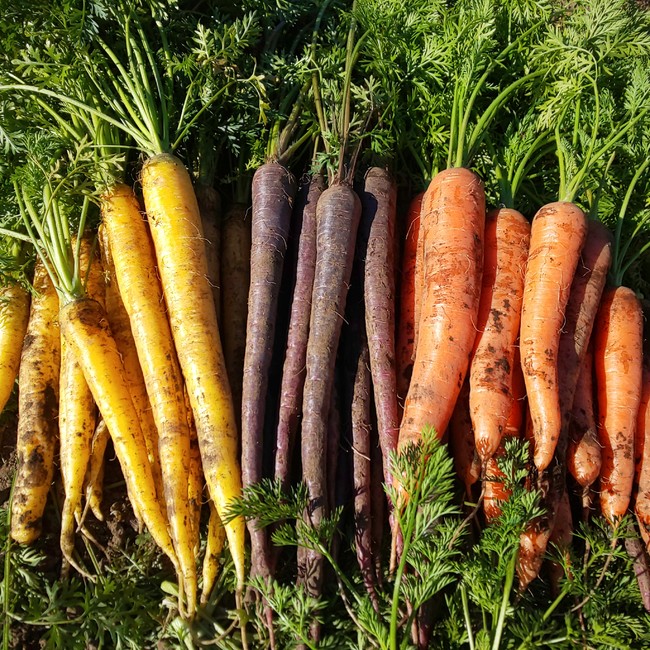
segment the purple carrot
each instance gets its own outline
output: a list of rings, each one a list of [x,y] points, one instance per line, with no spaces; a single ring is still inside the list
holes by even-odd
[[[219,194],[213,187],[199,182],[195,188],[196,196],[201,218],[205,243],[208,272],[208,278],[212,289],[218,322],[221,323],[221,308],[220,291],[221,283],[220,262],[221,238],[220,224],[221,212],[221,199]]]
[[[351,411],[352,427],[352,453],[354,492],[354,527],[356,554],[364,583],[374,607],[379,608],[375,588],[376,582],[373,549],[371,491],[371,400],[371,383],[369,353],[364,330],[362,329],[353,388],[353,394]]]
[[[383,578],[382,565],[382,547],[383,543],[387,502],[383,480],[382,455],[380,446],[374,426],[370,443],[371,474],[370,479],[371,508],[372,554],[374,559],[375,575],[378,583],[381,587]]]
[[[242,475],[244,488],[260,482],[262,478],[263,456],[263,433],[265,418],[265,408],[274,339],[278,300],[287,245],[293,201],[296,189],[295,180],[289,171],[277,162],[268,162],[257,169],[252,180],[251,271],[242,392]],[[259,529],[256,520],[249,520],[248,527],[251,539],[251,576],[270,577],[270,559],[268,538],[265,530]]]
[[[391,175],[384,169],[374,167],[367,171],[361,196],[362,206],[361,237],[367,238],[364,291],[367,335],[380,445],[382,450],[384,480],[387,485],[392,483],[391,470],[389,466],[389,453],[396,449],[399,426],[399,415],[397,399],[395,340],[395,223],[397,190]]]
[[[296,268],[296,276],[293,293],[285,359],[283,367],[277,432],[274,477],[280,481],[284,489],[288,490],[294,443],[299,425],[301,411],[305,373],[305,365],[311,307],[311,299],[316,261],[316,205],[324,187],[324,180],[322,174],[316,174],[311,179],[306,201],[301,216]]]
[[[246,329],[248,309],[248,297],[250,281],[251,221],[248,207],[242,203],[235,202],[230,205],[224,216],[221,232],[221,312],[225,317],[221,319],[220,326],[226,367],[231,388],[237,422],[241,429],[241,411],[243,372],[246,343]]]
[[[330,404],[336,358],[355,250],[355,244],[361,210],[359,198],[347,184],[334,184],[322,193],[317,205],[317,252],[306,360],[306,375],[304,388],[301,448],[303,479],[307,487],[309,498],[309,506],[305,517],[317,527],[327,512],[327,436]],[[309,593],[317,597],[322,590],[323,557],[307,551],[304,559],[305,565],[298,571],[305,581]]]

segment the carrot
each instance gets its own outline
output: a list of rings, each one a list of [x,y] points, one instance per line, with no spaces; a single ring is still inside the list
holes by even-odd
[[[469,406],[477,453],[484,465],[498,448],[512,409],[513,394],[512,383],[515,346],[518,337],[523,295],[524,275],[530,240],[530,224],[518,211],[508,208],[502,208],[488,212],[485,229],[485,255],[477,326],[478,330],[469,375]]]
[[[214,502],[221,518],[225,518],[229,502],[241,494],[241,474],[238,458],[238,438],[233,404],[224,362],[211,289],[208,281],[204,245],[198,208],[189,175],[178,159],[168,154],[158,154],[147,160],[142,171],[142,184],[146,210],[149,218],[159,271],[176,349],[188,392],[198,436],[204,473],[210,496]],[[241,593],[244,581],[244,523],[241,518],[234,518],[225,525],[237,578],[237,593]]]
[[[481,462],[476,450],[474,433],[471,420],[469,404],[470,390],[469,380],[465,380],[448,425],[450,452],[452,456],[456,472],[465,488],[466,496],[471,497],[471,489],[481,476]]]
[[[18,284],[7,284],[0,287],[0,413],[3,410],[13,390],[16,378],[19,370],[22,345],[27,329],[29,318],[30,297],[28,292]]]
[[[129,186],[117,185],[102,197],[102,216],[114,265],[117,282],[130,323],[157,430],[164,498],[171,534],[181,571],[188,615],[193,616],[196,603],[197,580],[190,522],[192,518],[188,500],[190,453],[190,437],[184,392],[184,384],[164,306],[162,289],[156,275],[156,258],[146,225],[139,210],[138,201]]]
[[[221,291],[221,313],[225,315],[221,323],[224,357],[232,392],[237,424],[241,426],[241,407],[244,360],[246,344],[246,329],[250,280],[251,227],[249,211],[245,204],[236,202],[230,205],[224,216],[221,233],[220,273],[222,282]]]
[[[60,339],[58,316],[59,298],[43,264],[37,261],[33,281],[34,295],[31,302],[29,321],[22,349],[19,373],[18,420],[17,439],[17,468],[11,509],[11,536],[17,543],[28,544],[34,542],[40,535],[42,517],[54,472],[54,458],[58,443],[57,421],[59,394]]]
[[[640,303],[631,289],[624,287],[605,289],[597,318],[594,343],[594,360],[596,379],[599,439],[603,448],[600,482],[600,504],[603,514],[612,524],[626,513],[630,501],[634,476],[634,440],[641,397],[642,377],[642,367],[643,317]]]
[[[539,574],[546,550],[552,531],[552,527],[547,519],[543,517],[532,521],[520,537],[520,543],[517,564],[517,573],[519,581],[519,589],[522,593],[528,586]]]
[[[646,433],[650,431],[650,357],[647,352],[643,355],[642,374],[642,390],[638,416],[634,448],[635,456],[635,480],[637,484],[640,483],[641,473],[644,467],[648,467],[648,471],[650,471],[650,459],[646,463],[646,458],[650,458],[650,447],[646,447]],[[648,344],[647,338],[645,343]],[[648,476],[650,480],[650,473]]]
[[[375,590],[376,577],[374,572],[371,517],[371,455],[370,440],[371,418],[371,380],[369,368],[370,363],[367,345],[364,339],[360,344],[360,349],[357,359],[351,408],[352,428],[352,448],[354,511],[355,549],[364,584],[375,607],[377,606]]]
[[[219,561],[223,548],[226,537],[226,533],[216,508],[212,501],[210,501],[210,514],[207,533],[205,554],[203,564],[203,582],[201,598],[201,603],[204,604],[208,601],[215,584],[219,571]]]
[[[424,427],[431,426],[442,438],[452,413],[469,365],[469,357],[476,334],[476,320],[480,295],[483,254],[483,237],[485,214],[485,196],[482,183],[475,174],[464,168],[452,168],[441,172],[433,179],[425,195],[421,215],[421,228],[423,240],[424,279],[416,354],[411,382],[405,405],[398,443],[399,448],[419,440]]]
[[[294,178],[286,168],[278,163],[270,162],[258,168],[253,176],[252,195],[252,218],[251,275],[248,306],[247,334],[242,393],[242,475],[244,487],[258,483],[263,478],[262,459],[266,396],[272,357],[280,287],[282,279],[284,257],[286,253],[293,199],[296,191]],[[251,575],[268,577],[270,572],[270,561],[267,532],[259,528],[256,520],[249,520],[248,527],[251,539]]]
[[[497,460],[505,451],[505,441],[509,438],[520,438],[524,421],[525,397],[525,389],[519,354],[518,345],[515,349],[515,356],[512,367],[512,377],[511,381],[513,398],[510,413],[502,435],[501,443],[492,458],[488,460],[485,470],[485,479],[483,485],[483,508],[486,521],[488,524],[501,514],[501,507],[500,502],[507,500],[511,494],[505,487],[503,480],[503,474],[498,466]]]
[[[634,502],[634,510],[642,537],[648,550],[650,551],[650,357],[646,354],[643,362],[642,391],[637,423],[635,442],[635,468],[636,486]]]
[[[533,430],[533,443],[534,464],[540,472],[548,467],[552,459],[562,428],[558,372],[558,354],[560,335],[565,318],[565,311],[571,285],[587,233],[587,220],[582,210],[570,202],[555,202],[542,207],[532,221],[530,248],[525,278],[520,337],[521,358]]]
[[[186,395],[190,441],[188,481],[187,497],[190,515],[191,544],[195,555],[198,555],[200,543],[200,524],[203,499],[204,480],[201,461],[199,445],[196,430],[191,414],[191,409],[189,405],[189,399]]]
[[[177,560],[167,528],[167,521],[157,497],[152,473],[146,452],[146,448],[133,403],[119,352],[108,327],[105,312],[98,302],[83,296],[66,302],[59,311],[61,334],[77,359],[112,438],[117,457],[120,463],[130,497],[155,541],[177,567]]]
[[[386,170],[378,167],[371,167],[366,174],[361,195],[362,213],[359,236],[365,244],[364,288],[366,327],[378,431],[383,460],[384,480],[387,485],[392,483],[389,455],[396,449],[399,429],[399,419],[397,399],[395,341],[395,305],[394,250],[397,189],[394,179]]]
[[[93,435],[91,443],[91,452],[86,476],[84,484],[85,497],[87,505],[99,521],[105,521],[101,508],[103,496],[104,458],[106,447],[110,438],[109,432],[105,424],[103,419],[99,419]]]
[[[316,263],[312,297],[302,410],[303,414],[301,449],[303,477],[309,494],[310,506],[306,517],[317,527],[327,510],[327,428],[336,356],[354,257],[355,243],[361,212],[360,199],[348,185],[336,182],[323,192],[317,204],[317,222]],[[322,582],[322,557],[314,558],[313,566],[301,567],[301,573],[309,578],[307,585],[310,594],[319,594]]]
[[[602,452],[599,440],[594,411],[593,394],[593,350],[590,344],[585,354],[580,374],[575,388],[569,428],[569,442],[567,452],[567,469],[579,485],[584,488],[591,486],[598,477],[600,473],[602,461]]]
[[[113,259],[106,229],[101,223],[98,232],[103,266],[105,274],[105,301],[108,323],[122,360],[134,406],[137,412],[144,439],[158,497],[162,501],[164,494],[158,444],[158,434],[152,413],[151,404],[148,396],[128,313],[120,293]]]
[[[287,489],[288,485],[295,438],[299,429],[305,373],[305,361],[309,330],[309,323],[316,258],[316,206],[324,188],[324,179],[322,174],[318,173],[312,176],[309,185],[306,200],[300,213],[299,233],[295,280],[293,292],[285,358],[283,367],[277,432],[274,476]]]
[[[82,370],[68,345],[62,339],[61,350],[59,420],[60,448],[60,466],[65,497],[61,514],[60,546],[64,557],[71,566],[81,573],[86,574],[73,558],[74,546],[75,518],[80,521],[83,485],[91,454],[91,446],[96,423],[96,407]],[[80,246],[79,265],[82,272],[87,272],[86,292],[88,296],[103,304],[104,300],[104,280],[99,259],[94,253],[89,236],[83,236]]]
[[[415,330],[416,297],[419,293],[416,289],[416,284],[421,275],[416,272],[417,251],[419,238],[420,222],[420,213],[425,192],[420,192],[411,201],[406,218],[406,234],[401,264],[401,279],[400,284],[399,315],[397,325],[396,360],[396,375],[398,402],[401,408],[409,387],[413,366],[413,360],[416,347]]]
[[[573,521],[568,492],[565,488],[562,498],[559,503],[554,523],[549,542],[554,545],[559,553],[561,553],[567,563],[570,561],[570,555],[569,551],[573,535]],[[549,574],[551,586],[556,596],[560,591],[559,586],[560,580],[565,574],[563,566],[555,561],[551,561],[549,565]]]
[[[217,312],[217,321],[221,323],[221,300],[220,296],[221,278],[220,252],[221,248],[220,216],[221,210],[221,199],[219,193],[212,187],[203,183],[198,183],[195,188],[197,201],[199,208],[204,236],[206,252],[206,260],[208,272],[208,280],[212,289],[215,308]]]
[[[608,229],[598,221],[590,220],[586,239],[571,287],[561,334],[558,353],[558,372],[561,409],[564,427],[568,426],[578,379],[583,367],[583,362],[591,336],[594,323],[612,260],[612,236]]]

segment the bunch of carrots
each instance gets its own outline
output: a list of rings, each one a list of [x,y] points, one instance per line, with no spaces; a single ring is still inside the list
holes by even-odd
[[[309,503],[297,525],[318,528],[340,505],[351,504],[356,560],[374,608],[387,565],[392,575],[405,556],[402,515],[409,498],[390,462],[432,428],[449,446],[464,493],[488,527],[509,496],[499,462],[511,438],[526,440],[530,450],[528,487],[541,493],[544,512],[521,535],[517,571],[522,591],[538,576],[549,544],[570,545],[575,490],[586,518],[597,503],[617,539],[621,520],[631,508],[650,553],[650,357],[645,350],[641,299],[624,282],[632,262],[621,235],[626,211],[649,166],[647,157],[627,185],[613,233],[597,218],[599,192],[615,158],[650,148],[643,132],[650,106],[641,63],[630,78],[638,84],[623,127],[614,131],[603,113],[613,107],[598,85],[613,67],[609,48],[589,52],[555,35],[544,46],[547,7],[532,16],[507,15],[507,39],[486,31],[473,59],[460,57],[468,31],[489,21],[478,9],[446,8],[429,34],[417,30],[401,5],[381,8],[404,27],[389,44],[373,23],[380,9],[360,0],[328,43],[318,31],[330,17],[327,1],[310,18],[310,41],[295,46],[297,76],[282,87],[224,58],[199,66],[209,41],[202,28],[193,36],[200,56],[183,66],[176,61],[155,2],[148,15],[124,9],[117,20],[118,47],[98,36],[76,72],[46,84],[13,76],[0,82],[0,92],[43,112],[60,144],[51,169],[26,146],[32,181],[11,178],[17,222],[0,233],[36,261],[30,282],[3,284],[0,290],[0,411],[18,382],[17,472],[12,496],[11,537],[22,545],[36,541],[58,463],[64,490],[59,541],[65,562],[90,579],[77,548],[77,531],[92,539],[86,517],[102,520],[104,458],[112,440],[135,516],[169,560],[177,575],[180,613],[189,620],[210,597],[226,542],[235,567],[237,603],[259,601],[273,641],[273,612],[254,584],[272,583],[285,552],[273,543],[273,528],[232,513],[232,504],[270,478],[286,493],[297,483],[304,483]],[[258,98],[254,165],[235,147],[239,168],[256,167],[250,183],[239,173],[237,198],[221,218],[204,118],[213,111],[227,123],[236,101],[249,102]],[[409,66],[397,56],[371,60],[371,52],[398,44],[400,38],[423,39],[439,66],[425,81],[441,87],[429,97],[407,85],[423,66],[405,76],[384,66]],[[401,215],[398,185],[399,101],[408,91],[414,99],[406,114],[419,126],[399,156],[413,160],[430,182]],[[324,554],[301,546],[296,558],[296,580],[316,599],[325,582]],[[551,96],[571,51],[582,74],[571,105]],[[558,199],[538,207],[536,167]],[[528,49],[535,54],[519,76],[499,75]],[[354,79],[355,65],[371,76],[384,73],[379,89]],[[278,38],[268,31],[259,58],[273,58]],[[436,38],[451,38],[448,55],[436,51]],[[193,169],[183,164],[194,146],[201,152]],[[243,42],[253,30],[244,20],[236,25]],[[515,156],[501,140],[522,140]],[[525,193],[526,208],[536,205],[531,222],[521,211]],[[387,501],[383,487],[393,487],[400,498]],[[203,503],[208,525],[200,545]],[[316,621],[310,634],[317,643],[322,633]],[[377,109],[373,93],[391,99]],[[204,547],[202,578],[195,559]]]

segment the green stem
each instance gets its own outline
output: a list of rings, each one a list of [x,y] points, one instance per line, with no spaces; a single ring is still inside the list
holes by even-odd
[[[507,567],[506,580],[503,591],[503,594],[492,645],[492,650],[499,650],[504,627],[505,619],[508,605],[516,571],[517,553],[513,553],[513,557]]]
[[[588,75],[584,75],[591,81],[594,90],[595,114],[592,123],[591,136],[589,146],[582,165],[566,188],[566,193],[560,196],[560,200],[569,201],[573,201],[577,193],[584,178],[590,170],[594,161],[593,154],[600,125],[600,104],[597,84],[595,79]]]
[[[483,137],[485,132],[499,110],[509,97],[523,85],[545,73],[544,69],[539,69],[516,80],[499,93],[486,109],[474,127],[469,140],[466,153],[464,152],[460,142],[456,163],[458,167],[468,164],[474,156],[475,150],[480,143]],[[464,138],[464,131],[461,136]]]
[[[463,611],[465,626],[467,631],[470,650],[475,650],[475,642],[474,640],[471,622],[471,617],[469,609],[469,602],[467,594],[465,585],[461,584],[460,590],[461,594],[461,599],[463,607]]]

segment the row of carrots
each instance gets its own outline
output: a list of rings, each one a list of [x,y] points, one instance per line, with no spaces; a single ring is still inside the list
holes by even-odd
[[[448,436],[458,473],[468,492],[480,478],[486,520],[496,517],[505,494],[496,462],[507,438],[524,434],[531,444],[531,482],[550,485],[545,498],[547,516],[531,525],[521,542],[520,581],[525,587],[537,574],[558,513],[566,504],[565,469],[586,490],[599,479],[600,509],[613,525],[633,506],[647,544],[650,519],[648,463],[645,442],[649,419],[650,371],[642,372],[643,317],[639,300],[627,287],[605,287],[612,256],[612,235],[573,204],[559,201],[541,208],[531,223],[509,207],[486,212],[482,182],[463,167],[436,175],[427,192],[415,198],[408,213],[400,284],[399,317],[395,320],[396,186],[390,175],[380,167],[368,170],[358,196],[346,182],[333,183],[327,191],[319,174],[299,191],[289,170],[274,161],[259,168],[253,181],[252,246],[242,234],[244,259],[250,253],[247,325],[240,315],[239,367],[230,364],[234,409],[226,379],[221,412],[241,420],[243,485],[252,485],[264,478],[264,423],[271,364],[280,290],[290,278],[291,287],[277,416],[273,477],[287,489],[291,483],[293,448],[300,439],[302,476],[314,505],[309,515],[315,525],[336,500],[333,489],[342,410],[349,411],[355,517],[367,521],[373,505],[370,461],[382,463],[384,483],[393,482],[388,454],[417,440],[426,426]],[[177,160],[165,155],[156,161],[169,176],[150,190],[143,175],[149,227],[129,186],[118,185],[102,199],[101,266],[84,237],[79,244],[78,268],[85,269],[85,297],[61,303],[44,264],[36,264],[30,315],[28,294],[17,286],[3,288],[2,353],[4,406],[19,368],[19,467],[13,499],[12,537],[25,544],[35,540],[53,475],[58,410],[61,468],[66,497],[62,513],[61,549],[67,561],[84,574],[74,555],[74,530],[89,509],[101,520],[101,466],[110,430],[135,512],[176,566],[188,616],[197,607],[195,563],[205,467],[217,466],[203,581],[204,599],[208,597],[225,537],[218,515],[239,492],[237,424],[220,428],[215,459],[198,447],[196,407],[180,359],[192,353],[192,337],[181,328],[217,318],[202,226],[195,216],[185,235],[162,233],[171,240],[152,240],[162,209],[156,186],[198,209],[189,177]],[[171,305],[176,291],[167,289],[162,270],[171,249],[201,266],[175,270],[174,285],[187,274],[186,294],[179,295],[185,323],[175,322]],[[267,532],[250,521],[252,575],[269,577],[276,561]],[[92,345],[106,348],[109,328],[119,354],[113,368],[103,377],[92,372]],[[357,552],[368,586],[375,582],[370,526],[358,526]],[[322,558],[306,552],[299,573],[316,595],[322,586]],[[339,388],[334,372],[345,313],[342,348],[351,388]],[[221,335],[215,325],[203,339],[221,355],[220,341],[236,319],[222,318]],[[106,387],[122,374],[134,412]],[[380,457],[371,450],[371,391],[374,395]],[[223,454],[231,448],[230,475],[223,468]],[[186,298],[191,290],[201,290],[195,302]],[[96,424],[95,400],[103,418]],[[282,269],[285,257],[295,266]]]
[[[435,177],[423,198],[418,196],[411,206],[404,259],[401,316],[398,332],[398,372],[401,393],[406,395],[397,447],[418,440],[424,426],[433,426],[441,436],[448,430],[457,471],[470,495],[472,485],[482,479],[482,501],[487,522],[499,514],[499,501],[506,497],[496,459],[503,454],[506,438],[522,436],[529,441],[531,452],[531,483],[543,489],[546,516],[532,523],[520,541],[519,574],[522,589],[538,574],[558,512],[567,515],[566,469],[586,494],[597,484],[601,512],[613,526],[633,507],[646,545],[649,540],[650,460],[645,438],[650,434],[650,369],[643,353],[643,310],[633,290],[623,286],[606,286],[612,259],[612,235],[602,223],[589,219],[573,202],[555,202],[540,208],[531,223],[510,207],[492,210],[486,214],[481,180],[468,170],[454,168]],[[557,527],[566,529],[565,519]]]
[[[210,596],[226,534],[229,538],[240,590],[244,580],[244,532],[242,520],[220,524],[230,500],[241,493],[237,425],[220,342],[214,298],[207,270],[206,249],[198,204],[189,174],[178,158],[162,155],[147,162],[141,174],[149,221],[143,220],[138,200],[130,187],[117,184],[102,197],[101,263],[92,244],[94,236],[83,237],[63,253],[71,267],[46,254],[35,265],[31,306],[27,292],[15,285],[4,289],[1,348],[4,406],[19,371],[17,454],[18,465],[12,500],[11,537],[19,543],[32,543],[38,536],[58,454],[65,496],[61,519],[61,550],[68,563],[87,576],[75,557],[75,528],[82,525],[88,508],[101,520],[102,460],[110,433],[135,514],[173,564],[178,574],[180,612],[192,617],[197,605],[196,561],[204,483],[211,484],[210,503],[211,512],[203,578],[203,598]],[[65,270],[75,267],[73,282],[66,288]]]

